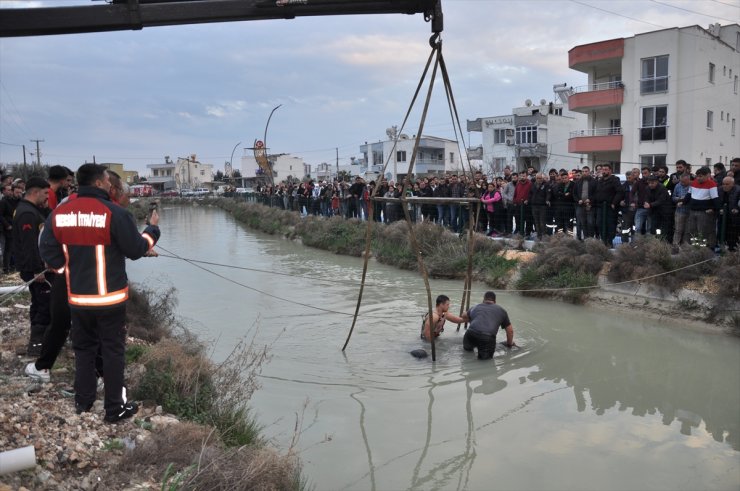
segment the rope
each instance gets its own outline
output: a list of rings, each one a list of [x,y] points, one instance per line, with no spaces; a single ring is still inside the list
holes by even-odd
[[[234,284],[248,289],[269,297],[289,303],[324,312],[350,316],[354,314],[317,307],[313,305],[298,302],[281,297],[247,285],[196,264],[195,262],[179,256],[173,252],[168,250],[158,244],[157,247],[174,256],[175,258],[180,259],[190,264],[195,267]]]
[[[601,288],[645,281],[653,278],[667,275],[715,260],[717,258],[711,258],[668,271],[644,277],[612,283],[607,283],[603,285],[596,285],[577,287],[566,287],[534,289],[510,289],[500,290],[500,293],[514,293],[529,292],[552,291],[565,291],[572,290]],[[203,264],[241,270],[266,273],[271,274],[334,284],[341,282],[354,285],[357,283],[350,280],[342,280],[336,279],[328,280],[324,278],[302,275],[296,275],[268,270],[247,267],[188,258],[176,255],[159,254],[159,257],[178,259],[191,263]],[[387,288],[387,285],[374,283],[365,283],[366,286],[371,286],[381,288]],[[461,290],[447,290],[456,292],[468,290],[470,289],[465,287]],[[157,248],[164,250],[161,245],[157,244]],[[23,289],[23,285],[18,287]]]
[[[27,287],[37,279],[45,274],[49,270],[45,270],[35,276],[30,280],[21,285],[20,285],[13,290],[0,296],[0,305],[3,305],[6,301],[15,296],[23,292],[25,287]]]
[[[412,247],[416,253],[418,266],[423,279],[427,295],[428,307],[428,316],[432,361],[436,361],[436,347],[434,331],[432,330],[433,320],[433,312],[431,290],[427,271],[424,262],[421,247],[416,237],[410,217],[406,199],[406,194],[410,181],[407,177],[404,181],[401,198],[403,212],[407,226]],[[408,171],[406,175],[410,176],[415,163],[422,133],[433,91],[434,84],[441,54],[441,40],[432,44],[432,51],[436,53],[435,63],[430,80],[428,89],[427,96],[421,117],[418,131],[409,165]],[[431,39],[435,39],[434,35]]]

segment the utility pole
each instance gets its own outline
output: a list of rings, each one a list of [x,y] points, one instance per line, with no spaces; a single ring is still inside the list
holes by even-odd
[[[24,168],[27,164],[26,159],[26,148],[25,144],[22,145],[23,149],[23,158]]]
[[[37,160],[37,164],[40,168],[41,165],[40,160],[40,155],[39,142],[44,142],[44,140],[43,139],[39,140],[40,139],[33,140],[32,138],[31,142],[35,142],[36,144],[37,150],[36,154]]]
[[[338,147],[335,147],[336,155],[336,169],[337,175],[338,177],[339,169],[339,160],[338,151]]]

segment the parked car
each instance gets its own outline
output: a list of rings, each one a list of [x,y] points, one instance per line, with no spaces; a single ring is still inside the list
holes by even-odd
[[[174,189],[169,189],[171,190],[167,190],[160,193],[159,196],[164,197],[178,197],[180,196],[180,192]]]
[[[236,188],[235,192],[238,194],[242,195],[246,194],[250,194],[254,193],[254,189],[250,187],[246,187],[242,188]]]

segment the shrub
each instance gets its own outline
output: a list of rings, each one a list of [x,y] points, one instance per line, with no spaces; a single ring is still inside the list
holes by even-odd
[[[663,274],[672,271],[713,258],[713,252],[704,247],[693,247],[685,248],[677,255],[671,256],[671,246],[666,242],[651,236],[638,237],[631,244],[625,244],[618,248],[613,259],[608,276],[609,282],[618,282],[641,279],[651,284],[667,288],[671,291],[676,291],[688,282],[695,279],[704,274],[710,274],[716,270],[716,264],[712,261],[701,264],[695,267],[684,269],[668,274]]]
[[[225,361],[215,366],[207,357],[204,345],[191,339],[165,339],[149,348],[140,359],[146,370],[140,381],[133,387],[134,398],[154,401],[166,411],[189,420],[216,427],[220,440],[228,446],[259,443],[259,427],[249,413],[248,402],[254,392],[259,386],[257,379],[263,365],[268,359],[268,346],[256,346],[252,337],[251,341],[240,340]]]
[[[595,286],[597,282],[597,277],[609,255],[609,251],[602,242],[594,239],[580,241],[564,236],[553,236],[536,244],[534,252],[538,252],[533,261],[522,269],[521,276],[516,285],[517,289],[524,290],[523,294],[530,296],[558,296],[572,302],[582,302],[590,290],[584,287]],[[562,291],[536,291],[540,289],[562,289]]]
[[[178,302],[175,287],[162,290],[155,290],[139,285],[131,285],[129,289],[129,300],[126,307],[126,320],[128,331],[130,336],[151,342],[156,342],[165,337],[171,335],[173,331],[178,325],[174,311]]]
[[[340,254],[358,257],[364,253],[367,223],[354,219],[345,219],[337,216],[328,218],[311,216],[305,218],[295,226],[295,233],[301,237],[304,245],[310,246]]]
[[[709,321],[726,321],[729,325],[732,333],[740,335],[740,316],[737,311],[740,307],[740,290],[740,251],[737,251],[728,253],[721,257],[717,264],[718,288],[714,298],[714,303],[709,310]]]

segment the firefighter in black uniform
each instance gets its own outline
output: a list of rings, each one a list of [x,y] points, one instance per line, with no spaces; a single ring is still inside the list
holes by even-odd
[[[29,291],[31,295],[30,317],[31,325],[30,337],[26,354],[35,357],[40,355],[44,333],[50,323],[50,295],[53,273],[45,272],[46,268],[39,254],[38,239],[45,222],[48,198],[49,184],[45,179],[38,177],[31,177],[26,184],[25,196],[19,201],[15,210],[12,224],[13,250],[17,268],[23,281],[29,282]]]
[[[98,164],[84,164],[77,171],[79,190],[77,198],[59,205],[49,217],[40,240],[41,256],[51,268],[59,269],[64,266],[68,282],[68,299],[72,316],[71,337],[75,353],[75,405],[77,414],[91,410],[95,399],[96,387],[95,360],[99,345],[102,353],[105,390],[105,421],[111,423],[133,416],[138,410],[136,403],[127,401],[124,387],[125,343],[126,338],[125,311],[128,294],[128,282],[125,269],[125,258],[139,259],[153,248],[160,235],[157,212],[153,211],[146,229],[140,235],[130,214],[110,200],[109,194],[111,183],[106,167]]]

